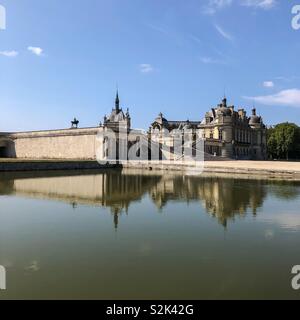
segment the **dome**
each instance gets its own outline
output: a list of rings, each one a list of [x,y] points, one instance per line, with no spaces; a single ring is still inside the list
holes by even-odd
[[[258,116],[257,117],[256,110],[254,107],[252,110],[252,116],[250,117],[249,124],[260,124],[261,122],[261,118],[262,117]]]
[[[249,123],[252,124],[259,124],[261,122],[261,118],[260,117],[256,115],[252,115],[250,118],[250,119]]]
[[[221,107],[218,109],[218,112],[224,116],[231,116],[232,114],[231,109],[227,107],[223,107],[225,106]]]

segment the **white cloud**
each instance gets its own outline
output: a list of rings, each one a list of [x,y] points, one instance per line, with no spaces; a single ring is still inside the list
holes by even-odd
[[[263,84],[264,87],[269,88],[273,88],[274,86],[274,82],[272,81],[264,81]]]
[[[221,60],[212,58],[210,57],[201,57],[200,59],[202,63],[207,64],[225,64],[225,62]]]
[[[260,9],[262,9],[266,10],[271,9],[277,4],[277,0],[207,0],[207,3],[203,8],[202,12],[205,14],[213,15],[219,11],[227,7],[229,7],[233,4]]]
[[[198,37],[192,34],[191,35],[190,33],[189,38],[196,42],[200,44],[203,44],[203,41]]]
[[[264,105],[272,105],[298,107],[300,108],[300,89],[286,89],[288,90],[283,90],[275,94],[271,95],[259,96],[249,97],[245,97],[243,98],[248,99]]]
[[[208,4],[203,8],[203,13],[212,15],[216,13],[217,11],[229,6],[232,4],[233,0],[209,0]]]
[[[151,64],[140,64],[139,67],[141,73],[150,73],[154,71],[154,69]]]
[[[273,8],[277,3],[277,1],[275,0],[242,0],[241,4],[244,6],[259,8],[267,10]]]
[[[39,47],[34,47],[30,46],[26,49],[29,49],[27,50],[38,56],[41,56],[43,52],[43,49]]]
[[[8,57],[16,57],[19,53],[17,51],[11,50],[13,51],[0,51],[0,55]]]
[[[218,25],[216,23],[215,27],[218,32],[221,36],[227,40],[232,41],[233,41],[233,39],[232,35],[231,35]]]

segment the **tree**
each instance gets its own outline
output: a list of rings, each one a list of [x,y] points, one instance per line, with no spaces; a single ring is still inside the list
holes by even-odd
[[[284,159],[290,160],[288,158],[300,159],[300,129],[295,123],[284,123],[278,124],[274,127],[269,128],[267,132],[267,145],[268,153],[271,158]]]

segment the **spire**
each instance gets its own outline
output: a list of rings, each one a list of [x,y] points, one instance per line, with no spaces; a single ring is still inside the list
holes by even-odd
[[[222,101],[222,105],[223,107],[227,107],[227,101],[226,92],[226,88],[224,85],[224,95]]]
[[[253,100],[252,114],[254,116],[256,116],[256,111],[255,100]]]
[[[222,100],[222,105],[223,107],[227,107],[227,99],[225,95],[224,98]]]
[[[119,100],[118,89],[117,89],[115,101],[115,108],[118,113],[119,110],[119,103],[120,101]]]

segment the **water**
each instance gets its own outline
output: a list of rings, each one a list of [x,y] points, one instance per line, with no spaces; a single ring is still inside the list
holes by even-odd
[[[53,298],[84,299],[257,299],[269,298],[282,299],[288,298],[300,299],[300,292],[291,288],[291,267],[300,263],[300,183],[291,181],[249,179],[223,176],[184,176],[179,173],[166,173],[151,171],[111,171],[97,172],[0,174],[0,264],[5,266],[7,275],[7,291],[0,291],[0,299],[49,299]]]

